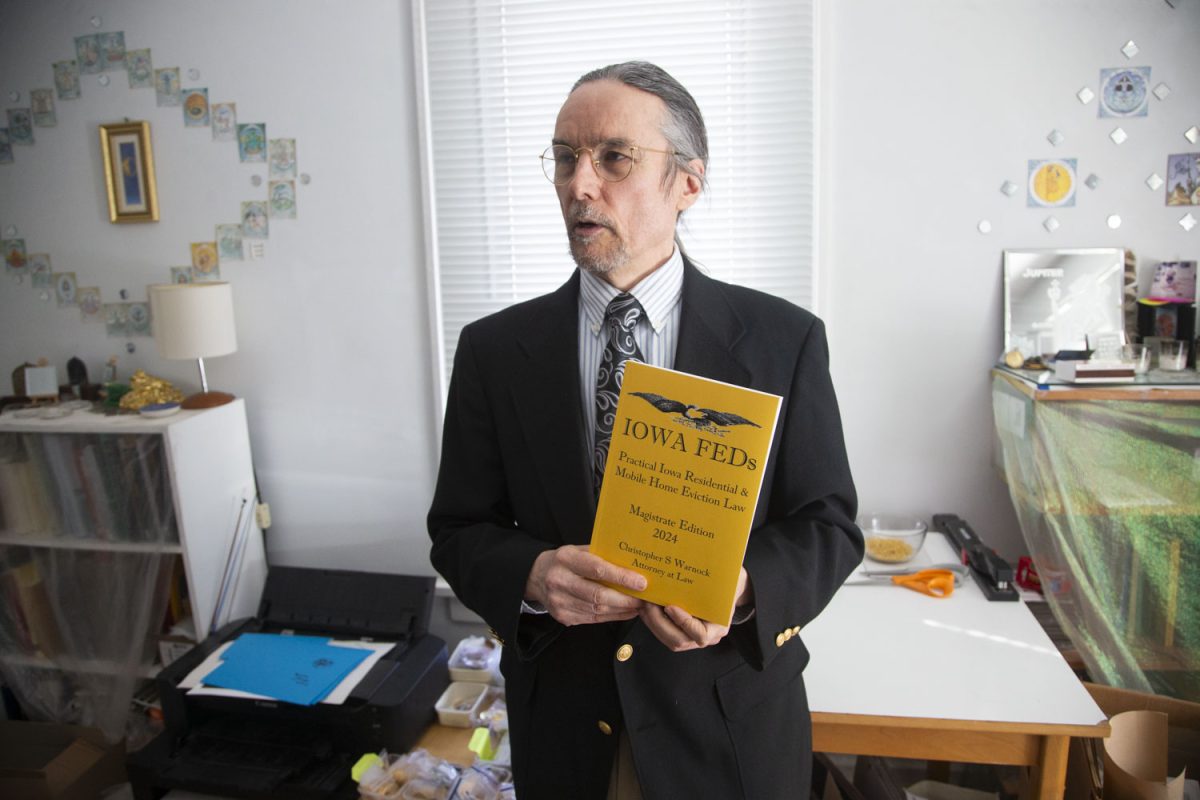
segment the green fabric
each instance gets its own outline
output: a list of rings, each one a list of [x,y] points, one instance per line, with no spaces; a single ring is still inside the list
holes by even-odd
[[[1200,702],[1200,683],[1194,679],[1200,664],[1200,401],[1034,400],[998,375],[993,378],[993,405],[1002,467],[1026,543],[1055,616],[1080,653],[1093,680],[1119,687],[1165,693]]]

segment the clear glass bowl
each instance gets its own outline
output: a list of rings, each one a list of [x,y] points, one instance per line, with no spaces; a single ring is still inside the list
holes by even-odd
[[[872,513],[860,516],[858,523],[864,534],[867,558],[877,562],[892,564],[901,564],[910,561],[921,550],[928,528],[924,521],[910,515],[886,513]]]

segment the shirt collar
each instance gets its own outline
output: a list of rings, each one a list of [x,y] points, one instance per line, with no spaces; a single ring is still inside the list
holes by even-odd
[[[670,258],[661,266],[645,277],[629,291],[640,303],[653,330],[658,333],[670,319],[670,314],[681,298],[684,269],[682,255],[676,247]],[[621,292],[610,283],[580,268],[580,306],[590,331],[595,335],[600,333],[605,311],[610,301]]]

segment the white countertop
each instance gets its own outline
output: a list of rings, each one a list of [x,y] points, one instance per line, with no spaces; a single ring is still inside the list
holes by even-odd
[[[800,633],[812,656],[804,675],[812,712],[1037,724],[1095,725],[1107,719],[1023,602],[988,601],[972,578],[964,581],[948,599],[938,599],[886,582],[866,582],[857,571],[835,596],[824,612]],[[931,531],[917,560],[929,563],[957,561],[943,534]]]

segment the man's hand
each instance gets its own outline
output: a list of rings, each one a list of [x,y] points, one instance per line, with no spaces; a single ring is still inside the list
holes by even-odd
[[[696,618],[678,606],[663,607],[647,603],[640,610],[640,618],[658,640],[675,653],[708,647],[718,643],[728,634],[730,627],[719,625]],[[735,605],[741,606],[753,603],[753,590],[744,566],[740,572]]]
[[[646,579],[636,572],[616,566],[590,552],[585,545],[566,545],[544,552],[537,557],[527,580],[525,598],[539,603],[559,622],[567,626],[633,619],[645,604],[640,599],[624,594],[604,585],[601,581],[639,591],[646,588]]]

